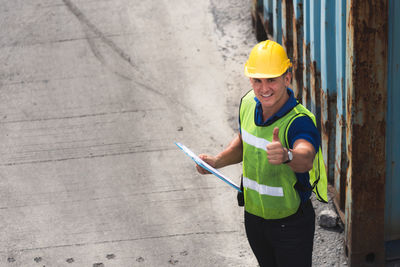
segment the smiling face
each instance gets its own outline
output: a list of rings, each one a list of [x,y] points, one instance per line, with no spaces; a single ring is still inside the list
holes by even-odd
[[[250,81],[254,90],[255,95],[261,103],[263,111],[263,119],[265,120],[271,116],[275,113],[285,104],[289,97],[287,92],[287,88],[290,84],[291,78],[291,73],[289,72],[281,76],[274,78],[250,78]]]

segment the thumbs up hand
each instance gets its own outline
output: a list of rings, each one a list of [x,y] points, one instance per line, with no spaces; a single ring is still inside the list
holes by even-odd
[[[279,142],[280,144],[279,133],[279,128],[277,127],[275,127],[273,133],[273,142]]]
[[[279,128],[275,127],[273,133],[273,139],[271,143],[270,143],[266,146],[267,152],[267,157],[270,164],[277,165],[281,164],[287,160],[287,152],[285,148],[283,147],[281,142],[279,138]]]

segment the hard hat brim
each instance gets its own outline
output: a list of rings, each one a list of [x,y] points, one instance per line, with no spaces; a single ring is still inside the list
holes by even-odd
[[[258,79],[267,78],[274,78],[279,77],[285,73],[287,69],[282,72],[274,74],[270,74],[258,73],[250,72],[246,66],[245,68],[245,76],[251,78],[260,78]]]
[[[274,71],[273,73],[259,73],[255,72],[254,68],[249,67],[248,64],[249,63],[246,63],[244,73],[245,71],[245,76],[252,78],[274,78],[279,77],[285,73],[292,65],[290,61],[288,59],[287,66],[282,69],[278,71]]]

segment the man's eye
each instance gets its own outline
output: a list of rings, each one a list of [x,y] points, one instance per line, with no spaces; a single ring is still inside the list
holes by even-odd
[[[257,83],[261,83],[261,80],[259,79],[254,79],[254,82]]]
[[[276,80],[273,78],[269,78],[268,81],[270,83],[274,82]]]

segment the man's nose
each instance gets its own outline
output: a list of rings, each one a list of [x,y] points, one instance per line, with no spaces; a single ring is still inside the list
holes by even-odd
[[[262,89],[264,90],[268,90],[269,89],[269,85],[266,79],[264,80],[262,80]]]

